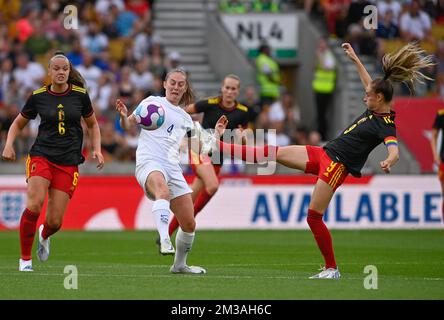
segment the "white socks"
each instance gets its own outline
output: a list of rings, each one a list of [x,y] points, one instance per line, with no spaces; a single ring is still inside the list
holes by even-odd
[[[154,218],[161,240],[170,239],[169,234],[169,229],[168,231],[170,217],[171,213],[170,212],[170,202],[164,199],[160,199],[154,201],[152,208],[152,213],[153,211]]]
[[[190,233],[182,231],[182,230],[179,226],[176,236],[176,241],[175,239],[176,247],[176,251],[174,259],[174,266],[179,267],[185,266],[186,264],[186,260],[188,252],[191,250],[195,235],[195,232]]]

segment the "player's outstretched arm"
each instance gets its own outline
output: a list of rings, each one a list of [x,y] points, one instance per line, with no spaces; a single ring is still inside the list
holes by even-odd
[[[19,114],[15,119],[12,124],[8,131],[7,137],[2,155],[2,159],[9,161],[14,161],[16,160],[16,156],[15,151],[13,145],[15,140],[17,136],[23,129],[29,121],[28,119]]]
[[[118,98],[115,105],[116,109],[120,116],[120,125],[123,130],[127,131],[131,125],[132,124],[136,124],[136,120],[133,115],[128,116],[128,110],[125,104],[119,99]]]
[[[197,113],[197,110],[195,104],[193,103],[194,104],[190,104],[185,107],[185,111],[189,114],[193,114]]]
[[[381,169],[386,173],[390,173],[392,165],[393,167],[399,159],[399,150],[398,146],[390,146],[388,147],[387,148],[388,152],[388,156],[385,160],[380,162]]]
[[[355,52],[351,45],[348,43],[344,43],[343,42],[342,47],[347,55],[355,64],[357,68],[361,81],[363,83],[365,90],[372,81],[371,77],[358,57]]]

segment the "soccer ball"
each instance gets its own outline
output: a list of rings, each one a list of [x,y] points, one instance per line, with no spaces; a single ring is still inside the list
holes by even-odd
[[[165,110],[161,105],[152,101],[145,104],[140,104],[137,108],[135,113],[135,117],[137,122],[143,129],[148,130],[155,130],[159,128],[164,122],[165,118]]]

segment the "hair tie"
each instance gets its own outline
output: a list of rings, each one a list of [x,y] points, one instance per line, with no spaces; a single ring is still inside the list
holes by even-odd
[[[390,78],[391,72],[386,72],[388,73],[385,73],[383,80],[388,80],[389,76]]]

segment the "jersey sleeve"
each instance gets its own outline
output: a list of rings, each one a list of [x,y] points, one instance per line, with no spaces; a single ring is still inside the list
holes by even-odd
[[[21,115],[27,119],[31,120],[36,118],[37,114],[37,110],[35,104],[35,99],[34,95],[31,95],[26,102],[21,112]]]
[[[398,142],[396,134],[396,127],[393,125],[386,125],[380,135],[380,137],[383,141],[386,147],[393,146],[397,146],[398,144]]]
[[[93,110],[91,101],[89,96],[87,92],[83,95],[82,100],[82,116],[83,118],[87,118],[91,116],[94,112]]]
[[[205,112],[208,108],[208,105],[207,100],[201,100],[197,102],[196,101],[195,106],[197,113]]]

